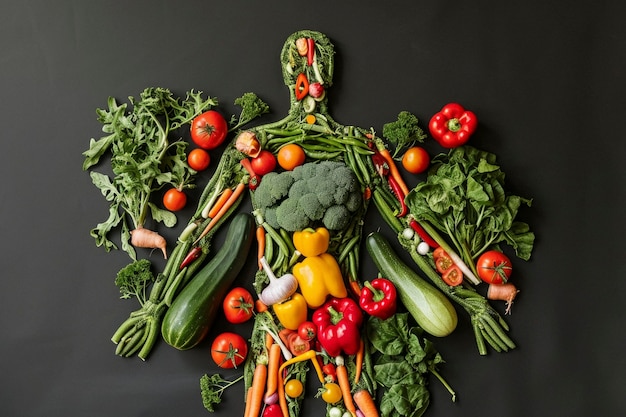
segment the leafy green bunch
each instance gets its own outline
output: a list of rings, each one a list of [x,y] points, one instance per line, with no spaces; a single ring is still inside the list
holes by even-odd
[[[505,184],[505,174],[498,165],[494,154],[468,146],[454,148],[447,154],[441,154],[434,157],[426,180],[417,185],[408,195],[406,201],[412,215],[419,221],[426,221],[448,235],[468,265],[474,265],[473,259],[492,246],[505,243],[513,247],[518,257],[525,260],[530,259],[535,237],[527,223],[515,220],[523,203],[530,207],[532,200],[515,195],[506,191]]]
[[[439,373],[438,368],[444,361],[432,342],[423,337],[423,330],[410,321],[409,313],[398,313],[388,319],[384,320],[370,316],[366,326],[367,334],[376,357],[373,374],[377,383],[384,387],[380,405],[381,415],[392,417],[418,417],[424,414],[430,403],[430,393],[428,387],[428,375],[432,374],[445,386],[455,401],[455,393]]]
[[[110,155],[111,177],[103,173],[90,171],[92,181],[110,203],[109,218],[90,231],[98,246],[104,246],[107,251],[118,248],[108,237],[110,231],[117,227],[121,227],[123,249],[135,260],[136,256],[134,248],[129,244],[131,228],[143,227],[149,218],[172,228],[177,220],[173,213],[159,207],[151,201],[152,194],[168,184],[178,188],[193,186],[192,178],[196,173],[186,164],[186,150],[189,143],[173,136],[177,130],[191,122],[193,118],[217,105],[217,99],[202,97],[202,92],[189,91],[182,101],[168,89],[158,87],[144,89],[139,98],[129,97],[129,103],[118,103],[113,97],[108,98],[108,109],[97,109],[98,121],[102,123],[102,130],[106,135],[97,140],[91,139],[89,149],[84,152],[83,170],[88,170],[99,164],[105,155]]]

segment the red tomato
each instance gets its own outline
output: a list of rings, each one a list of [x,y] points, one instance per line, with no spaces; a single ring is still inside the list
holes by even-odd
[[[322,369],[323,373],[327,376],[332,380],[336,380],[336,369],[334,364],[329,362],[329,363],[323,365]]]
[[[418,174],[424,172],[428,167],[430,163],[430,156],[427,151],[423,147],[415,146],[408,149],[404,154],[402,160],[402,164],[405,169],[409,172],[414,174]]]
[[[454,263],[450,257],[443,248],[439,247],[433,251],[433,257],[437,271],[441,274],[445,273],[448,269],[454,265]]]
[[[208,168],[210,164],[210,157],[209,153],[205,150],[201,148],[197,148],[188,153],[187,160],[188,164],[193,170],[198,171],[202,171]]]
[[[224,141],[228,132],[228,126],[224,117],[218,112],[213,110],[209,110],[194,118],[191,124],[191,139],[200,147],[206,150],[214,149]]]
[[[231,332],[225,332],[218,335],[214,340],[211,347],[211,355],[213,360],[219,367],[227,369],[235,368],[243,363],[248,353],[248,346],[246,340],[238,334]]]
[[[506,255],[499,251],[491,250],[483,253],[478,259],[476,266],[479,277],[485,282],[489,284],[502,284],[507,282],[512,272],[512,264],[510,260]]]
[[[298,326],[298,330],[297,331],[299,336],[303,339],[307,341],[309,341],[313,340],[316,336],[317,331],[316,326],[315,324],[310,321],[305,321]]]
[[[261,150],[259,154],[255,157],[251,159],[251,163],[253,171],[258,175],[262,176],[266,174],[275,170],[277,163],[276,157],[269,151],[265,150]]]
[[[225,297],[223,303],[223,309],[226,319],[231,323],[237,324],[246,322],[248,320],[254,315],[254,301],[250,292],[246,289],[242,287],[234,287]]]
[[[445,283],[450,286],[455,286],[460,285],[463,281],[463,275],[459,267],[455,265],[452,265],[442,274],[442,278]]]
[[[175,188],[171,188],[164,194],[163,199],[163,204],[166,209],[170,211],[178,211],[184,208],[186,204],[187,200],[186,194],[182,191]]]

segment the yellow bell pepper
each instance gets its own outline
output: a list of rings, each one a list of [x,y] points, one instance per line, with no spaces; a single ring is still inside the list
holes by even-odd
[[[341,272],[340,268],[335,258],[326,252],[320,255],[307,258],[293,266],[292,272],[298,282],[300,290],[309,308],[317,308],[324,304],[328,296],[343,298],[347,296],[347,290]]]
[[[297,231],[293,233],[293,242],[295,247],[303,256],[308,257],[318,256],[328,250],[330,239],[330,235],[329,230],[323,227],[316,228],[318,229],[308,228],[301,231]]]
[[[281,303],[273,304],[272,307],[275,314],[281,324],[286,328],[292,330],[296,330],[301,323],[307,320],[308,307],[305,299],[302,294],[295,292],[289,299]]]

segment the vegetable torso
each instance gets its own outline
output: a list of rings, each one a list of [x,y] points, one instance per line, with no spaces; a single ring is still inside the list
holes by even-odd
[[[397,288],[398,297],[417,322],[425,331],[434,336],[441,337],[447,336],[455,330],[458,320],[456,311],[445,295],[418,276],[414,271],[399,258],[385,238],[379,232],[373,232],[366,238],[366,246],[369,253],[381,274],[390,280]]]
[[[254,236],[254,218],[248,213],[238,213],[232,220],[224,244],[216,254],[191,280],[174,300],[164,317],[161,330],[164,340],[170,345],[181,350],[187,350],[198,344],[207,334],[215,316],[222,304],[223,299],[244,264]]]

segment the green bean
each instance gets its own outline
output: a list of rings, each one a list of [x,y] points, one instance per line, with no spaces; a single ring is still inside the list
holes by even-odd
[[[340,252],[337,258],[338,263],[342,263],[345,258],[357,243],[359,242],[360,236],[356,236],[352,237],[343,247]]]
[[[303,148],[306,156],[312,159],[317,160],[334,160],[341,156],[345,152],[341,151],[328,152],[324,151],[314,151],[304,148]]]

